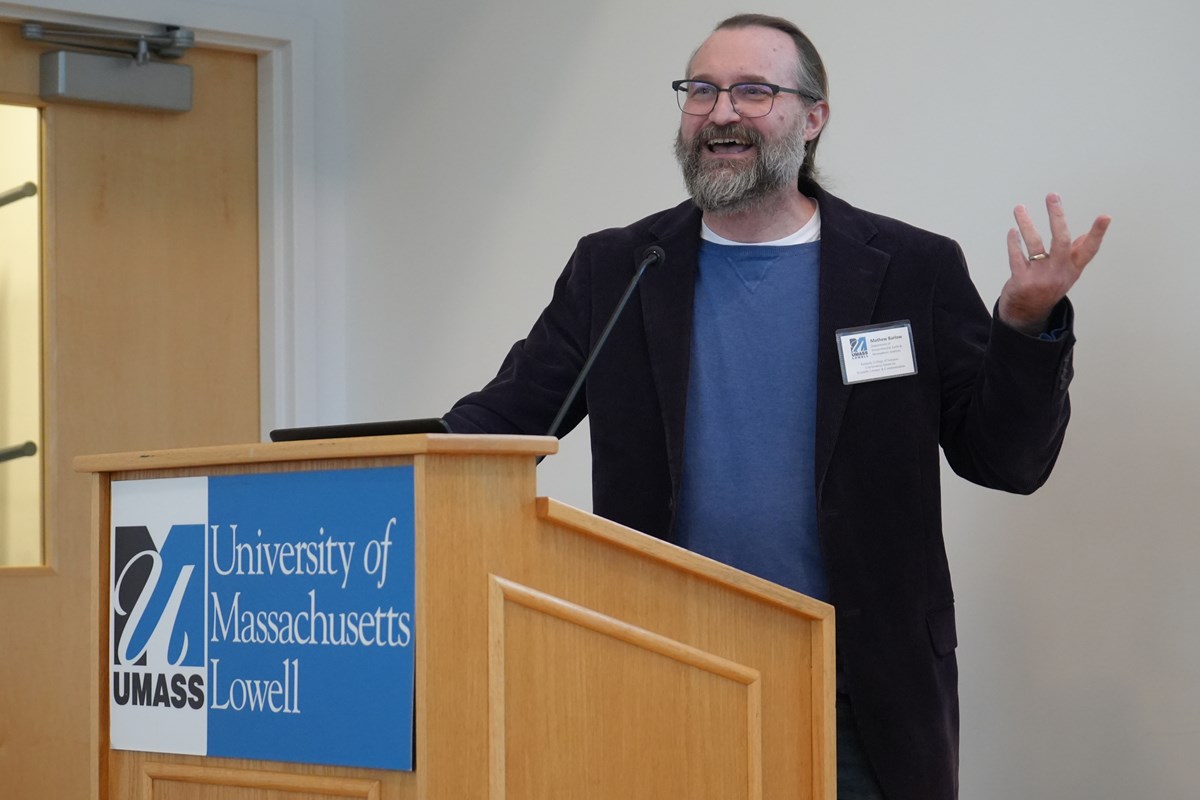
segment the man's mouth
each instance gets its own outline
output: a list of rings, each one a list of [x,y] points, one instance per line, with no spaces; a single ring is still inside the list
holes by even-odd
[[[709,152],[720,155],[733,155],[743,153],[749,151],[753,146],[751,142],[745,139],[734,137],[726,138],[714,138],[705,143]]]

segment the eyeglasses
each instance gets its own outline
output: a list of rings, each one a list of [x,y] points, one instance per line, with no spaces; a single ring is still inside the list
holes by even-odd
[[[817,99],[803,91],[767,83],[735,83],[724,89],[708,82],[693,80],[677,80],[672,83],[680,110],[689,115],[706,116],[714,109],[720,93],[728,92],[735,112],[741,117],[752,118],[765,116],[772,110],[775,97],[779,93],[795,94],[810,100]]]

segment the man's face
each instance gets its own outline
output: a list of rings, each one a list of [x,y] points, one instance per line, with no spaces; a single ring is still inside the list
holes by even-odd
[[[675,150],[689,191],[698,206],[707,211],[732,213],[751,209],[776,189],[795,185],[803,161],[806,142],[818,133],[823,116],[814,121],[801,97],[783,92],[776,96],[771,112],[763,117],[743,118],[734,111],[728,92],[722,92],[712,112],[705,116],[682,114]],[[723,88],[738,82],[760,81],[796,89],[798,57],[794,43],[785,33],[767,27],[716,30],[700,47],[690,63],[688,78],[707,81]]]

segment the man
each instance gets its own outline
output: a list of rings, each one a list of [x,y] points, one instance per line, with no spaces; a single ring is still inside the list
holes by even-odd
[[[958,700],[953,596],[940,525],[939,444],[956,473],[981,485],[1030,493],[1046,480],[1059,451],[1069,413],[1073,311],[1064,297],[1099,247],[1109,220],[1101,216],[1086,235],[1071,241],[1059,197],[1046,198],[1052,236],[1047,248],[1023,207],[1007,240],[1011,273],[991,319],[970,281],[954,241],[848,206],[815,183],[813,154],[829,113],[824,67],[811,43],[791,22],[761,15],[739,15],[721,23],[692,56],[686,80],[675,82],[682,113],[676,151],[692,200],[623,228],[582,238],[545,311],[488,386],[458,403],[445,418],[454,432],[545,433],[647,248],[660,245],[667,260],[650,268],[566,415],[564,431],[589,416],[593,453],[594,512],[828,601],[837,609],[839,797],[937,800],[957,797]]]

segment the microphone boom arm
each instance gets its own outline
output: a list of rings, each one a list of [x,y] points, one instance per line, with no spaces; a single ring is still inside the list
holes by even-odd
[[[637,287],[644,272],[650,265],[665,261],[665,253],[661,247],[655,245],[646,249],[646,254],[626,288],[615,309],[592,349],[552,423],[546,435],[556,437],[558,429],[590,371],[592,364],[604,345],[628,301]]]

